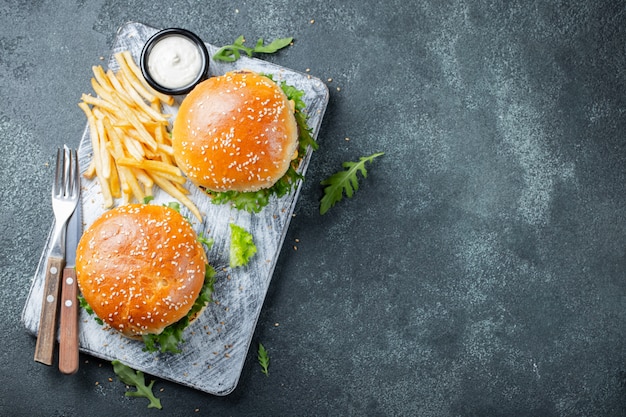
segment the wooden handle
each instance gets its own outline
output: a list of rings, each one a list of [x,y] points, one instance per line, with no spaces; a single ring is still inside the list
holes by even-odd
[[[61,291],[60,335],[59,358],[59,370],[65,374],[73,374],[78,370],[79,364],[78,318],[78,306],[77,291],[76,272],[74,267],[63,269],[62,292]]]
[[[60,276],[64,266],[64,259],[56,257],[49,257],[47,265],[42,304],[38,334],[35,351],[34,360],[42,363],[48,365],[52,364],[56,339],[56,322],[58,303]]]

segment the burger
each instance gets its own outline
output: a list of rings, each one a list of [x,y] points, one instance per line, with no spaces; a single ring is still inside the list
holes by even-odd
[[[81,304],[91,313],[95,314],[100,322],[130,339],[142,339],[145,343],[145,350],[178,353],[183,331],[199,315],[211,299],[214,270],[209,266],[204,249],[188,220],[175,209],[165,206],[142,204],[128,204],[108,211],[94,221],[81,237],[77,249],[76,265],[77,281],[82,297]]]
[[[220,76],[212,77],[198,84],[182,101],[173,124],[172,137],[174,157],[178,166],[190,181],[207,192],[215,203],[231,202],[237,208],[257,212],[267,204],[271,195],[281,196],[286,194],[301,175],[296,172],[300,162],[309,144],[315,149],[317,145],[311,136],[304,111],[303,92],[283,82],[279,85],[271,77],[250,71],[233,71]]]

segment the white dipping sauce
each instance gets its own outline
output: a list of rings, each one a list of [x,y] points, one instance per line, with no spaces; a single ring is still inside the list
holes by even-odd
[[[166,88],[174,89],[184,87],[192,83],[198,76],[202,68],[202,58],[198,47],[190,40],[185,37],[176,35],[171,35],[163,38],[156,43],[152,48],[148,57],[148,68],[152,77],[157,83]]]

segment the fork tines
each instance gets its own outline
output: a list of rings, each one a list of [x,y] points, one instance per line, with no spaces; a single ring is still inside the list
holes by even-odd
[[[72,194],[75,194],[79,185],[78,177],[77,173],[78,165],[77,151],[64,146],[63,148],[58,148],[57,154],[55,178],[52,192],[54,197],[67,197]]]

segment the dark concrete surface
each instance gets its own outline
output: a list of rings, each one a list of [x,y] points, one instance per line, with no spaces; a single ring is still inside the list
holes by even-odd
[[[31,1],[4,0],[0,4],[0,260],[0,334],[0,416],[200,415],[247,416],[626,416],[626,6],[619,2],[344,1],[213,1],[125,2],[83,0]],[[76,103],[89,88],[90,68],[107,57],[117,28],[129,20],[160,27],[178,26],[193,30],[212,44],[223,45],[243,34],[250,39],[295,36],[293,47],[265,59],[328,80],[331,98],[305,184],[252,343],[262,342],[271,354],[270,377],[261,374],[254,351],[250,351],[237,389],[227,397],[216,397],[158,379],[154,387],[165,409],[146,409],[146,400],[127,398],[109,363],[82,354],[80,372],[69,377],[32,360],[35,343],[18,320],[52,219],[49,191],[54,151],[64,143],[77,146],[86,121]],[[341,167],[341,162],[384,150],[353,199],[342,201],[324,216],[319,216],[320,181]]]

